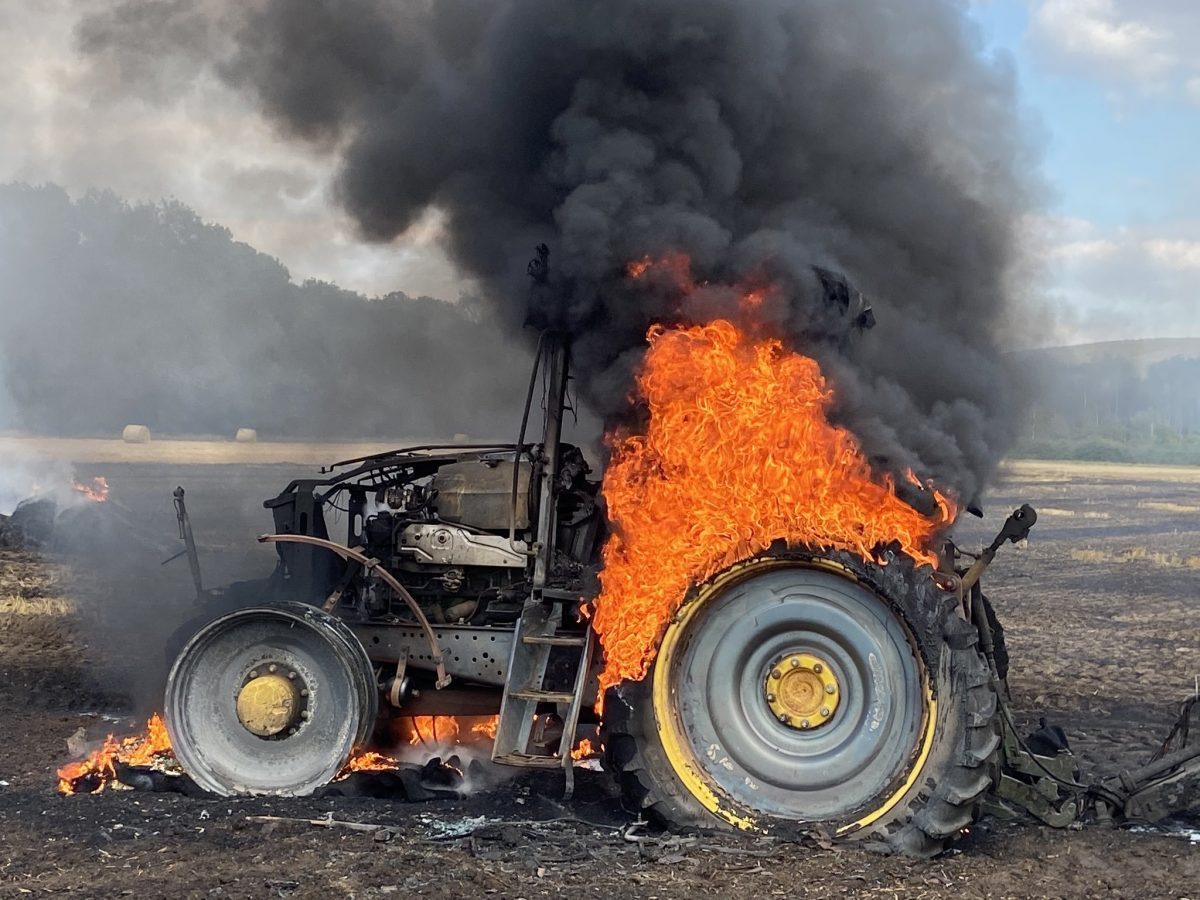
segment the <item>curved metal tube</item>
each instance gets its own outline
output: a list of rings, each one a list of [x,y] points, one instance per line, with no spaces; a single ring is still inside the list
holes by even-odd
[[[441,649],[430,623],[413,596],[383,567],[378,559],[370,558],[358,551],[332,541],[307,535],[289,534],[263,534],[256,539],[260,542],[278,542],[307,544],[327,549],[346,559],[354,561],[363,566],[365,572],[377,570],[380,577],[403,599],[427,637],[438,676],[436,686],[439,690],[451,684],[451,678],[446,672]]]

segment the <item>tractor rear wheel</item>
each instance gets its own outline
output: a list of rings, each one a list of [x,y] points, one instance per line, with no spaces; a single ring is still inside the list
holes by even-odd
[[[605,700],[605,765],[617,774],[627,801],[672,827],[730,826],[785,835],[817,831],[884,851],[926,857],[942,852],[977,816],[981,801],[993,781],[998,755],[997,700],[985,661],[976,647],[976,630],[957,615],[955,599],[903,555],[880,567],[846,553],[817,557],[788,554],[753,559],[730,569],[693,591],[666,631],[651,672],[643,680],[618,686]]]

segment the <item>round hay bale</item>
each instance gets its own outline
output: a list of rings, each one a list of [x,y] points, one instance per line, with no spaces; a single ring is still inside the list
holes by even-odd
[[[137,424],[129,424],[123,429],[122,436],[122,440],[127,443],[146,443],[151,441],[151,432],[148,426]]]
[[[235,436],[235,441],[239,443],[252,443],[257,442],[258,438],[256,429],[242,427],[237,429]]]

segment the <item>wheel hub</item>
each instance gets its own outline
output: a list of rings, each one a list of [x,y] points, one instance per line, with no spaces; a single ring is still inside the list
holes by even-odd
[[[763,693],[768,706],[777,720],[786,726],[798,730],[807,730],[821,726],[830,720],[837,708],[840,698],[840,685],[829,663],[818,656],[807,653],[793,653],[776,661],[764,680]]]
[[[287,731],[293,731],[306,713],[304,700],[308,692],[301,685],[295,671],[282,672],[274,665],[269,665],[269,672],[256,669],[250,672],[236,699],[236,711],[238,719],[246,730],[261,738],[270,738]]]

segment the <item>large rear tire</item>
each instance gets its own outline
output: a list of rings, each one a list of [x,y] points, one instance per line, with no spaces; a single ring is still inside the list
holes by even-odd
[[[928,858],[942,851],[972,823],[996,774],[999,744],[997,700],[985,660],[976,648],[976,630],[956,613],[956,600],[900,554],[881,567],[845,553],[817,557],[782,551],[737,565],[692,592],[664,636],[653,668],[643,681],[621,685],[606,697],[604,725],[605,764],[618,778],[627,802],[673,828],[728,826],[785,835],[816,831],[883,851]]]

